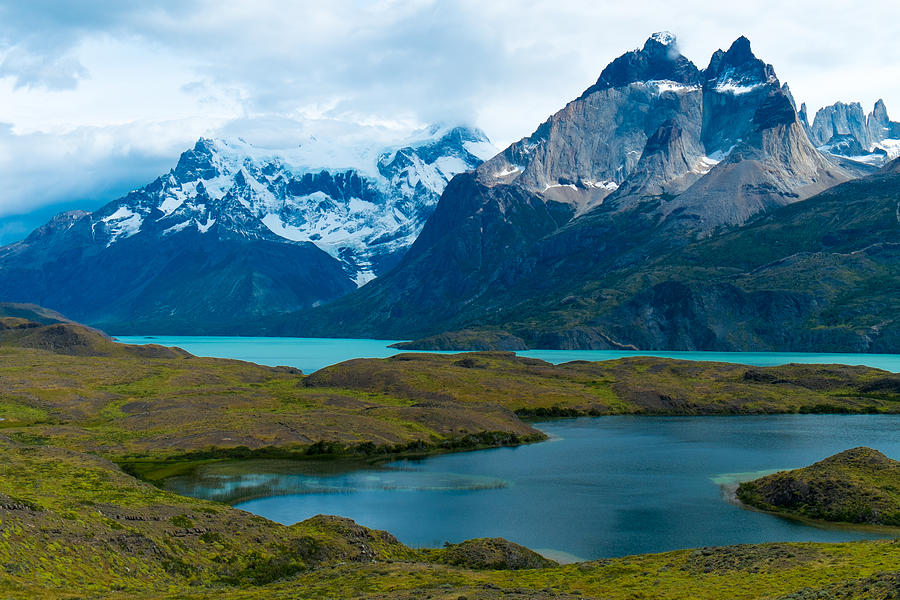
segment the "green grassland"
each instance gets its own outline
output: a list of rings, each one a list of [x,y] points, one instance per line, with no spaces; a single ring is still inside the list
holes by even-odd
[[[0,427],[8,436],[24,441],[52,440],[53,445],[94,453],[120,461],[226,457],[344,454],[382,455],[391,453],[437,451],[522,443],[543,439],[543,435],[519,417],[628,414],[746,414],[812,412],[876,413],[900,411],[900,377],[867,367],[804,365],[764,368],[652,358],[635,358],[604,362],[578,362],[556,365],[507,353],[472,353],[456,355],[404,354],[387,359],[357,359],[329,367],[307,376],[289,367],[272,368],[238,361],[195,357],[178,349],[121,345],[71,323],[33,326],[6,319],[7,329],[0,331]]]
[[[414,401],[396,395],[307,386],[305,377],[296,369],[266,367],[239,361],[197,358],[176,349],[124,346],[105,339],[95,333],[73,325],[56,325],[0,333],[0,429],[14,439],[42,441],[115,459],[163,458],[215,451],[238,457],[248,450],[263,455],[323,454],[356,451],[371,454],[517,443],[542,439],[542,435],[506,409],[488,402],[478,408],[451,401],[415,408]],[[57,341],[69,337],[67,348]]]
[[[438,452],[535,441],[544,437],[521,417],[621,414],[746,414],[792,412],[899,412],[897,376],[871,368],[834,366],[791,366],[772,368],[640,358],[600,363],[575,362],[557,366],[504,353],[473,353],[449,356],[406,354],[387,359],[349,361],[306,376],[293,368],[271,368],[237,361],[199,358],[174,348],[123,346],[95,331],[69,323],[36,324],[20,317],[0,319],[0,586],[0,598],[613,598],[856,598],[891,598],[900,569],[900,541],[835,544],[774,544],[689,550],[559,566],[505,540],[479,539],[438,549],[410,549],[385,532],[375,532],[338,517],[317,517],[288,528],[222,504],[177,496],[133,476],[156,480],[202,462],[227,458],[269,457],[303,459],[337,456],[371,460],[407,452]]]
[[[739,499],[749,505],[766,510],[821,520],[900,527],[900,462],[893,460],[870,448],[860,447],[845,451],[805,468],[780,472],[740,485],[737,492]]]
[[[356,359],[321,369],[306,378],[306,385],[389,395],[418,402],[435,401],[462,402],[471,407],[493,402],[522,416],[557,416],[635,414],[696,415],[836,412],[841,413],[900,413],[900,376],[872,368],[838,365],[791,365],[764,368],[724,363],[702,362],[643,357],[597,362],[576,361],[558,365],[503,352],[484,352],[452,355],[404,354],[385,359]]]

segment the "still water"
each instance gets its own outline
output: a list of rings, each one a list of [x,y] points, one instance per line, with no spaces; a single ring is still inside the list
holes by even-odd
[[[169,479],[166,487],[183,494],[234,502],[238,507],[288,525],[320,513],[347,516],[368,527],[388,530],[412,546],[435,546],[477,537],[504,537],[560,559],[590,559],[691,547],[774,541],[840,541],[891,536],[884,533],[836,528],[822,528],[740,508],[727,500],[727,485],[771,471],[805,466],[840,451],[864,444],[900,460],[900,415],[781,415],[744,417],[607,417],[558,420],[536,424],[552,438],[539,444],[398,461],[379,466],[326,462],[256,461],[207,465],[192,475]]]
[[[391,340],[311,338],[182,336],[119,336],[118,341],[130,344],[157,344],[180,347],[195,355],[243,360],[271,366],[285,365],[301,369],[305,373],[310,373],[323,367],[354,358],[385,358],[403,351],[387,347],[396,342]],[[528,350],[517,352],[518,355],[542,359],[556,364],[574,360],[600,361],[632,356],[656,356],[690,360],[729,362],[760,366],[771,366],[792,363],[834,363],[870,366],[900,373],[900,355],[872,354],[838,354],[747,352],[670,352],[583,350]]]

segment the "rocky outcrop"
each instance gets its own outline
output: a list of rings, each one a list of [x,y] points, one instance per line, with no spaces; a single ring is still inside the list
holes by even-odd
[[[547,559],[525,547],[501,538],[479,538],[465,541],[459,544],[448,545],[444,549],[432,552],[435,561],[442,563],[473,569],[484,570],[505,570],[536,569],[557,566],[556,562]]]

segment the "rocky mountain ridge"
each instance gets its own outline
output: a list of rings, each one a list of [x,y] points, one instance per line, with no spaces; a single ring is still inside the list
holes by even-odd
[[[263,150],[241,140],[200,139],[191,150],[185,151],[169,174],[92,214],[92,232],[96,240],[109,246],[124,238],[143,233],[169,236],[190,227],[202,234],[217,226],[224,234],[249,239],[285,240],[311,243],[341,262],[358,286],[382,272],[398,252],[402,252],[413,242],[449,180],[458,173],[472,169],[494,150],[482,132],[461,127],[443,128],[435,126],[416,135],[409,143],[377,151],[372,148],[351,149],[330,168],[309,167],[323,160],[329,149],[315,138],[293,150]]]

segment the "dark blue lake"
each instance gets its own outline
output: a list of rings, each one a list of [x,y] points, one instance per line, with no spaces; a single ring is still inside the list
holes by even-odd
[[[527,446],[437,456],[418,461],[402,460],[379,466],[326,462],[260,461],[206,465],[193,475],[169,479],[167,488],[185,494],[227,501],[246,499],[237,507],[289,525],[319,513],[347,516],[366,526],[387,530],[412,546],[435,546],[477,537],[504,537],[555,557],[589,559],[691,547],[775,541],[840,541],[891,536],[886,533],[840,528],[823,528],[744,509],[726,500],[728,484],[767,472],[804,466],[851,447],[866,445],[900,460],[900,416],[790,415],[741,417],[610,417],[571,419],[539,423],[538,427],[553,437],[551,441]]]

